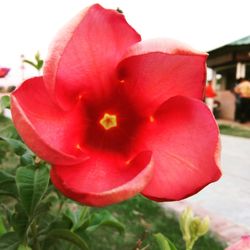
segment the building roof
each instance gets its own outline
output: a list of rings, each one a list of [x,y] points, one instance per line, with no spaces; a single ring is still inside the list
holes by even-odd
[[[232,42],[224,46],[230,45],[228,46],[235,46],[246,45],[250,45],[250,35],[248,36],[247,36],[238,40]]]
[[[247,47],[249,50],[250,42],[250,35],[245,37],[244,37],[240,39],[234,41],[230,43],[224,45],[220,47],[218,47],[209,51],[208,52],[208,53],[220,51],[236,49],[236,50],[239,49],[240,45],[242,47]]]
[[[249,63],[250,61],[250,36],[247,36],[240,39],[227,44],[218,48],[208,51],[209,55],[207,62],[208,67],[214,68],[221,67],[227,65],[234,65],[238,62],[243,62]]]

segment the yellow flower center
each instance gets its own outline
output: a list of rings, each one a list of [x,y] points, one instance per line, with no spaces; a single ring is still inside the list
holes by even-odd
[[[116,115],[112,115],[107,113],[105,113],[103,117],[101,118],[103,119],[100,119],[99,123],[102,125],[105,130],[108,130],[114,127],[117,127],[117,119]]]

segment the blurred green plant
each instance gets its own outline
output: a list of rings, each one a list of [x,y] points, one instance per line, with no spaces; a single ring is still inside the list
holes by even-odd
[[[23,62],[30,65],[36,69],[37,69],[38,72],[40,72],[43,66],[44,62],[41,58],[39,51],[37,51],[34,57],[35,60],[34,61],[26,59],[23,59]]]
[[[203,219],[197,216],[194,216],[192,209],[188,206],[181,214],[179,218],[179,224],[183,239],[185,243],[186,250],[192,250],[195,244],[199,238],[207,233],[209,229],[209,223],[210,225],[209,219],[207,216]],[[161,233],[159,233],[154,235],[160,249],[161,250],[177,250],[177,249],[173,243]]]
[[[203,219],[197,216],[194,216],[192,209],[189,207],[187,207],[180,216],[179,221],[179,223],[183,238],[185,242],[186,248],[186,250],[192,250],[196,241],[202,236],[206,234],[207,233],[209,229],[210,221],[208,217],[203,218]]]
[[[10,108],[10,97],[6,95],[7,96],[2,96],[2,98],[0,100],[0,114],[3,114],[4,109],[9,108]]]
[[[219,124],[220,133],[226,135],[236,136],[239,137],[250,138],[250,131],[249,127],[235,124],[237,125],[223,124]]]
[[[162,234],[160,233],[158,233],[154,235],[155,238],[158,244],[160,250],[177,250],[173,243],[167,238]]]

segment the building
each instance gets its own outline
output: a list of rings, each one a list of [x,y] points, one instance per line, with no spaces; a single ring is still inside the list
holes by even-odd
[[[213,79],[216,85],[216,88],[218,92],[217,100],[221,103],[219,117],[232,120],[234,119],[235,105],[235,97],[233,91],[235,84],[239,78],[246,78],[250,80],[250,35],[241,39],[225,45],[221,47],[215,49],[208,52],[209,56],[207,62],[207,66],[212,69],[213,73]]]

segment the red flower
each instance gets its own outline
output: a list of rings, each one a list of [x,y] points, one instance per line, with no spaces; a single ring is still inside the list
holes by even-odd
[[[10,70],[9,68],[1,68],[0,66],[0,78],[2,78],[6,76]]]
[[[246,235],[248,236],[242,236],[240,241],[225,249],[226,250],[249,250],[250,248],[250,235]]]
[[[44,76],[26,80],[12,95],[12,113],[14,122],[22,138],[33,151],[52,165],[51,174],[52,181],[57,188],[67,196],[82,203],[95,206],[102,206],[122,201],[131,197],[140,192],[151,199],[159,201],[182,199],[195,193],[220,177],[221,173],[218,167],[219,148],[217,126],[213,117],[201,100],[203,96],[206,67],[205,63],[207,55],[193,50],[178,42],[170,40],[155,40],[147,42],[140,42],[140,36],[127,23],[122,14],[112,10],[107,10],[98,5],[94,5],[81,13],[66,26],[58,36],[51,48],[51,53],[45,65]]]

